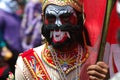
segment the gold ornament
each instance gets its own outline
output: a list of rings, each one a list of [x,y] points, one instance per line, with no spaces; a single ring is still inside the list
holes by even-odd
[[[76,10],[80,12],[84,11],[83,10],[83,0],[40,0],[40,1],[42,4],[42,11],[44,11],[44,9],[45,9],[47,5],[52,4],[54,4],[60,6],[67,6],[68,5],[72,7]]]

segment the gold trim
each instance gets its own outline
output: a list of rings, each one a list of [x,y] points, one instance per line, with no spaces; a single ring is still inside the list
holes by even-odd
[[[47,6],[51,4],[57,5],[60,6],[67,6],[68,5],[72,7],[78,11],[81,12],[83,12],[83,1],[81,0],[44,0],[40,1],[42,2],[42,10],[43,12],[46,7]]]
[[[51,67],[55,69],[57,69],[55,65],[53,65],[53,64],[47,61],[47,59],[46,59],[44,54],[49,54],[50,55],[50,50],[48,50],[47,46],[44,49],[41,54],[42,54],[42,57],[45,63]],[[87,58],[89,57],[89,53],[87,48],[86,54],[84,56],[81,62],[79,62],[78,66],[79,66],[82,64],[87,60]],[[67,71],[64,72],[67,74],[76,68],[77,65],[75,65],[67,70]],[[48,53],[46,53],[44,52],[46,48],[48,50]],[[51,59],[53,61],[52,56]],[[46,44],[47,45],[47,44]]]
[[[47,46],[49,45],[46,43],[43,51],[41,52],[41,56],[45,63],[49,65],[49,66],[54,68],[55,70],[56,68],[56,66],[48,62],[45,57],[45,56],[43,55],[48,53],[44,53],[44,52],[46,48],[49,52],[48,55],[49,53],[50,55],[50,50],[48,50]],[[51,59],[52,61],[52,58]]]
[[[34,53],[35,57],[40,65],[42,69],[45,73],[47,77],[48,80],[51,80],[47,72],[47,71],[43,65],[42,62],[36,53],[35,51]]]
[[[29,64],[29,63],[26,58],[23,58],[23,60],[28,68],[30,72],[34,79],[35,78],[37,80],[38,80],[38,79],[35,73]]]

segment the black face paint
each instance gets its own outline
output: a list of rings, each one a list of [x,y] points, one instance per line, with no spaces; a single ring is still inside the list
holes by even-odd
[[[80,44],[80,45],[84,47],[83,33],[82,35],[83,29],[85,33],[85,37],[87,35],[86,39],[88,45],[89,44],[90,46],[90,43],[87,31],[84,26],[83,23],[84,19],[83,21],[83,17],[82,13],[80,13],[76,11],[77,17],[77,21],[78,19],[77,25],[73,25],[68,22],[67,22],[63,24],[58,27],[55,23],[53,23],[56,18],[55,16],[50,14],[47,14],[43,17],[47,18],[48,22],[49,21],[47,25],[44,20],[44,24],[42,28],[42,33],[44,37],[45,37],[49,44],[53,45],[53,47],[58,48],[60,48],[61,46],[61,48],[66,45],[69,44],[76,42]],[[55,31],[59,30],[68,32],[70,34],[70,38],[68,38],[62,43],[56,42],[55,44],[52,40],[52,38],[50,38],[50,32],[53,31],[55,30],[57,30]],[[64,14],[62,15],[61,13],[60,18],[62,18],[67,17],[71,15],[72,14],[66,14],[68,15]]]
[[[46,38],[49,43],[50,44],[54,45],[52,46],[56,48],[61,47],[67,44],[71,44],[73,42],[77,42],[81,44],[82,46],[84,44],[83,39],[82,33],[83,29],[83,26],[78,27],[80,26],[79,25],[73,26],[75,25],[67,24],[63,25],[59,27],[57,25],[53,24],[45,25],[44,23],[44,26],[42,28],[42,33],[45,38]],[[69,33],[71,37],[71,38],[66,39],[63,43],[59,43],[58,41],[58,43],[54,43],[50,37],[50,31],[54,31],[52,30],[58,30],[65,31],[69,32]]]

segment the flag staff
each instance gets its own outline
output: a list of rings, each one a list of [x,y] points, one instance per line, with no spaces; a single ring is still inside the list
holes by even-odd
[[[109,23],[110,19],[111,12],[116,1],[117,0],[107,0],[106,10],[105,15],[104,21],[103,25],[102,34],[101,40],[100,47],[98,55],[97,61],[102,61],[103,59],[104,51],[106,42],[106,38],[108,30]]]

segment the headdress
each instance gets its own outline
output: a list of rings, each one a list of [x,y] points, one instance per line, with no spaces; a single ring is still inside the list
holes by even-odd
[[[84,11],[83,10],[83,0],[40,0],[42,3],[42,10],[44,10],[47,5],[52,4],[59,5],[60,6],[64,6],[68,5],[72,7],[76,10],[80,12]]]

